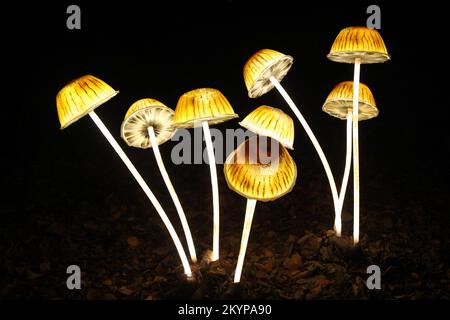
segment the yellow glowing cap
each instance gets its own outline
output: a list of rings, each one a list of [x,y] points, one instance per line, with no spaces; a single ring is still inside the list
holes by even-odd
[[[270,80],[271,75],[279,81],[283,79],[293,64],[293,59],[291,56],[269,49],[262,49],[250,57],[244,66],[243,73],[245,84],[247,88],[249,97],[254,98],[261,96],[269,91],[274,87]]]
[[[61,129],[65,128],[115,96],[118,92],[103,81],[91,75],[85,75],[70,82],[59,91],[56,98],[57,109],[59,120],[61,124]]]
[[[242,126],[249,130],[261,135],[270,137],[276,140],[289,149],[293,149],[294,133],[294,123],[291,117],[279,109],[264,105],[259,107],[246,116],[240,124]]]
[[[245,141],[235,150],[229,155],[224,165],[224,172],[225,178],[230,189],[249,199],[253,199],[265,202],[274,200],[290,192],[295,184],[297,173],[296,165],[292,158],[284,147],[276,141],[269,138],[263,138],[259,136],[253,136]],[[260,139],[267,139],[267,148],[260,148]],[[278,156],[274,156],[275,150],[271,148],[272,142],[277,148]],[[270,161],[262,160],[262,156],[269,157]],[[276,158],[271,160],[270,156]]]
[[[201,88],[184,93],[179,99],[174,114],[174,123],[175,127],[192,128],[197,126],[201,126],[202,121],[206,121],[211,125],[221,123],[238,117],[229,102],[219,90],[210,88]]]
[[[344,120],[347,118],[348,111],[353,109],[353,81],[346,81],[337,84],[328,96],[322,108],[322,110],[330,115],[338,118]],[[360,82],[359,93],[359,102],[358,119],[359,121],[373,118],[377,116],[379,112],[376,106],[375,100],[369,88],[364,84]]]
[[[337,36],[327,57],[331,60],[337,62],[350,63],[354,63],[356,58],[360,58],[362,63],[368,64],[384,62],[391,59],[388,53],[384,42],[381,36],[377,30],[364,27],[349,27],[342,30]]]
[[[148,133],[148,127],[153,127],[156,137],[158,145],[163,143],[172,138],[175,132],[175,129],[173,125],[173,117],[174,111],[155,99],[146,98],[137,101],[131,105],[126,114],[121,127],[121,136],[129,146],[131,146],[145,149],[151,147],[150,139]]]

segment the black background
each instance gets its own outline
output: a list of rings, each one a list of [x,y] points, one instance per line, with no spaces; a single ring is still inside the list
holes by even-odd
[[[333,63],[326,58],[334,38],[343,27],[354,25],[364,25],[368,16],[365,11],[370,2],[344,2],[328,4],[324,2],[248,2],[243,4],[236,1],[165,3],[117,2],[78,2],[82,12],[82,30],[66,30],[67,3],[17,3],[3,11],[2,44],[4,75],[3,95],[2,208],[0,223],[3,228],[28,221],[25,208],[48,206],[58,203],[60,195],[71,196],[75,204],[78,200],[109,196],[111,189],[123,187],[139,189],[88,117],[84,118],[60,132],[55,103],[56,94],[69,80],[85,74],[97,75],[121,93],[96,112],[118,140],[123,115],[133,102],[143,97],[153,97],[174,108],[181,93],[200,87],[215,87],[223,92],[241,118],[260,105],[265,104],[281,108],[293,116],[279,94],[274,90],[256,100],[248,98],[242,75],[243,64],[256,51],[263,48],[271,48],[293,56],[296,62],[282,83],[301,110],[320,141],[338,180],[344,164],[345,146],[345,122],[330,117],[320,110],[325,98],[334,85],[341,81],[352,80],[353,70],[351,65]],[[365,184],[372,178],[384,180],[386,194],[409,193],[415,201],[435,199],[445,204],[448,190],[448,147],[447,44],[444,10],[439,4],[407,2],[379,3],[382,11],[382,35],[393,60],[384,64],[362,65],[361,81],[371,88],[380,111],[378,118],[360,124],[361,179],[363,199],[370,198],[370,190],[364,190]],[[303,174],[319,177],[326,183],[321,165],[309,140],[300,126],[296,126],[295,150],[292,154],[299,167],[299,184]],[[199,200],[209,187],[207,166],[173,166],[166,162],[176,185],[199,190]],[[155,189],[163,188],[149,152],[127,148],[126,152]],[[166,159],[174,143],[170,142],[160,148]],[[239,127],[235,120],[216,127],[222,129]],[[431,217],[448,224],[447,214]],[[226,185],[222,182],[220,189],[225,192]],[[203,172],[204,177],[198,178],[197,172]],[[401,185],[396,179],[404,176]]]
[[[317,3],[257,2],[242,4],[230,0],[212,4],[193,2],[188,4],[172,3],[82,3],[82,30],[73,32],[66,28],[66,4],[36,4],[8,10],[5,15],[17,15],[4,30],[8,45],[4,47],[6,69],[11,72],[6,79],[5,106],[8,115],[4,122],[9,130],[6,141],[10,145],[5,154],[17,170],[6,170],[10,175],[27,179],[34,173],[54,178],[68,173],[58,167],[68,156],[81,165],[87,160],[102,158],[107,166],[110,162],[110,151],[89,120],[84,119],[67,130],[60,132],[55,103],[56,92],[68,81],[84,74],[96,75],[121,92],[115,99],[98,113],[116,137],[125,112],[131,103],[143,97],[154,97],[174,108],[180,94],[193,88],[209,86],[221,89],[242,118],[261,103],[288,109],[276,90],[258,99],[248,99],[242,76],[242,67],[248,57],[261,48],[272,48],[293,56],[296,64],[282,83],[301,109],[323,146],[335,171],[343,167],[345,140],[345,123],[330,117],[321,111],[321,106],[330,90],[340,81],[352,80],[354,70],[350,65],[334,63],[325,58],[338,31],[348,25],[364,25],[368,16],[365,11],[369,3]],[[380,117],[361,124],[361,162],[363,172],[389,169],[395,174],[425,173],[438,178],[447,173],[444,153],[448,147],[447,131],[448,101],[445,96],[445,38],[443,34],[444,18],[438,5],[427,5],[404,2],[393,5],[382,3],[382,33],[392,58],[389,63],[363,66],[360,80],[371,88],[380,110]],[[306,167],[321,166],[302,128],[297,127],[295,158]],[[238,127],[236,120],[218,128]],[[118,170],[117,176],[128,174],[123,170]]]

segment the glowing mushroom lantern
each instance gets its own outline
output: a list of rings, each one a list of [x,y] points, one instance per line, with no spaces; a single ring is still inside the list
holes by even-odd
[[[219,90],[210,88],[200,88],[185,93],[180,97],[175,110],[174,117],[174,126],[178,128],[189,128],[202,127],[206,144],[211,177],[211,181],[213,197],[213,252],[211,260],[215,261],[219,259],[219,230],[220,224],[218,184],[214,151],[209,125],[221,123],[238,117],[234,112],[232,107],[229,102]]]
[[[84,116],[89,115],[124,163],[143,190],[157,211],[168,230],[174,242],[179,255],[181,259],[185,274],[190,277],[192,273],[188,260],[178,236],[169,219],[158,201],[150,189],[125,153],[98,116],[93,110],[98,107],[116,95],[118,92],[101,80],[91,75],[86,75],[70,82],[58,92],[56,100],[58,116],[61,124],[61,130],[67,127]]]
[[[331,190],[335,211],[335,229],[338,236],[341,234],[341,226],[339,223],[341,214],[338,210],[338,194],[334,178],[330,167],[326,157],[322,149],[313,132],[298,108],[288,94],[281,85],[280,82],[285,76],[293,64],[293,57],[270,49],[262,49],[249,58],[244,67],[243,71],[244,79],[248,92],[249,98],[256,98],[266,93],[275,87],[286,101],[300,122],[314,146],[319,156],[327,176]]]
[[[296,181],[297,171],[295,163],[285,147],[274,140],[270,140],[267,144],[267,150],[261,150],[259,143],[260,136],[256,135],[246,140],[235,150],[230,154],[225,163],[224,168],[224,172],[227,183],[230,189],[247,198],[246,210],[243,231],[238,259],[234,277],[234,283],[240,282],[241,275],[255,208],[258,200],[265,202],[275,200],[291,191]],[[274,143],[276,146],[278,155],[272,154],[272,149]],[[270,161],[261,161],[262,158],[270,159]],[[263,156],[261,152],[265,153]]]
[[[267,106],[260,106],[244,118],[240,125],[258,134],[245,141],[234,151],[228,157],[224,166],[224,173],[229,188],[247,198],[246,214],[237,265],[234,277],[234,283],[240,282],[241,275],[254,212],[257,200],[266,202],[275,200],[291,191],[296,181],[297,171],[295,163],[289,154],[285,147],[292,149],[294,137],[294,127],[292,119],[280,109]],[[260,142],[261,136],[269,137],[270,143],[264,145]]]
[[[353,237],[354,245],[359,242],[360,191],[359,186],[359,150],[358,141],[359,137],[358,132],[358,104],[359,98],[360,64],[366,64],[381,63],[390,60],[386,47],[382,38],[377,30],[364,27],[350,27],[342,30],[336,38],[327,57],[331,60],[337,62],[354,64],[353,95],[353,114],[352,119],[353,137],[352,141],[353,147],[353,166],[354,188],[354,228]]]
[[[173,201],[180,219],[187,242],[190,255],[193,262],[197,261],[195,249],[190,229],[182,206],[164,165],[162,157],[158,146],[171,139],[174,134],[176,129],[173,125],[173,117],[174,111],[159,101],[154,99],[145,98],[137,101],[131,105],[126,114],[121,127],[121,136],[129,146],[146,149],[152,148],[155,158],[164,181]]]
[[[350,171],[352,147],[352,134],[353,102],[353,82],[349,81],[338,83],[328,96],[322,108],[323,111],[334,117],[347,121],[346,132],[346,156],[344,173],[340,191],[339,194],[339,211],[341,211],[343,206]],[[359,93],[359,104],[358,121],[367,120],[378,116],[378,110],[372,94],[369,88],[360,82]]]
[[[264,105],[257,108],[244,118],[239,124],[243,127],[259,135],[271,137],[279,142],[284,146],[292,150],[295,132],[292,118],[280,109]]]

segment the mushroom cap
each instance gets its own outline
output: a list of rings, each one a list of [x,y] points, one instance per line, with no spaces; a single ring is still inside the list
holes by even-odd
[[[381,36],[377,30],[364,27],[349,27],[340,31],[333,44],[327,58],[335,62],[348,63],[354,63],[356,58],[360,58],[363,64],[381,63],[390,60],[390,57],[384,42]]]
[[[221,123],[238,117],[229,102],[219,90],[210,88],[200,88],[184,93],[179,99],[174,114],[174,127],[191,128],[201,126],[201,122],[206,121],[211,125]]]
[[[295,184],[297,174],[297,170],[295,162],[284,147],[276,141],[268,138],[267,149],[260,151],[259,141],[262,137],[255,135],[245,141],[235,150],[229,155],[224,165],[224,174],[229,188],[241,195],[249,199],[253,199],[265,202],[274,200],[290,192]],[[262,151],[268,157],[273,150],[271,148],[271,141],[278,147],[278,156],[270,161],[261,161]]]
[[[261,135],[270,137],[276,140],[289,149],[293,149],[294,133],[294,123],[291,117],[278,108],[263,105],[254,110],[243,119],[239,124],[249,130]]]
[[[328,96],[322,108],[322,110],[332,116],[343,120],[347,120],[347,114],[349,110],[353,110],[353,81],[345,81],[336,85]],[[364,84],[360,82],[359,93],[359,98],[358,121],[367,120],[378,116],[379,111],[376,106],[375,100],[370,89]]]
[[[90,112],[115,96],[118,92],[103,81],[98,78],[91,75],[86,75],[71,81],[62,88],[57,94],[56,101],[58,116],[61,125],[61,129],[64,129]]]
[[[286,76],[293,63],[293,57],[284,54],[274,50],[268,49],[262,49],[251,56],[244,66],[243,73],[245,84],[247,88],[249,97],[254,98],[261,96],[269,91],[273,88],[273,84],[271,83],[270,78],[272,76],[280,81]]]
[[[154,129],[158,145],[163,143],[172,138],[175,132],[175,129],[173,125],[173,119],[174,111],[155,99],[146,98],[137,101],[132,104],[128,110],[121,126],[121,136],[128,145],[134,147],[146,149],[151,147],[148,131],[148,127],[153,127]]]

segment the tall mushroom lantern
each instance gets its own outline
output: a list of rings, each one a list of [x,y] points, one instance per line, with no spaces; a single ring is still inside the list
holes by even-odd
[[[353,82],[349,81],[344,81],[335,86],[328,96],[322,108],[322,110],[332,116],[342,120],[346,120],[346,154],[344,174],[339,195],[339,209],[341,212],[343,205],[350,172],[352,147],[352,130],[353,108]],[[359,92],[358,117],[358,121],[367,120],[378,116],[378,110],[373,96],[369,88],[362,83],[360,83]]]
[[[189,128],[202,127],[206,145],[210,170],[213,199],[213,251],[211,260],[215,261],[219,259],[219,233],[220,223],[218,183],[217,179],[216,164],[213,145],[209,126],[227,121],[238,117],[229,102],[219,90],[210,88],[200,88],[185,93],[180,97],[175,110],[174,117],[174,126],[178,128]]]
[[[290,192],[295,184],[297,173],[296,164],[285,147],[292,148],[294,136],[294,127],[292,119],[279,109],[266,106],[261,106],[249,114],[240,124],[244,127],[260,135],[253,136],[245,141],[227,157],[224,167],[224,174],[228,185],[230,189],[247,198],[245,218],[238,260],[234,277],[234,283],[240,282],[253,216],[257,201],[273,201]],[[265,139],[266,144],[261,143],[261,139]]]
[[[354,64],[353,95],[352,132],[353,158],[354,206],[354,224],[353,241],[356,245],[359,241],[360,196],[359,175],[359,148],[358,141],[359,137],[358,130],[358,111],[360,71],[360,65],[365,64],[382,63],[390,60],[386,47],[382,38],[377,30],[364,27],[349,27],[342,30],[336,38],[327,57],[331,60],[337,62]]]
[[[169,219],[159,202],[125,153],[98,116],[93,110],[98,107],[116,95],[118,92],[101,80],[91,75],[86,75],[70,82],[58,92],[56,100],[58,116],[61,124],[61,129],[64,129],[84,116],[88,114],[108,141],[129,170],[153,205],[163,221],[171,236],[180,257],[186,276],[190,277],[192,273],[188,260],[178,236]]]
[[[331,191],[335,212],[335,220],[334,227],[338,236],[341,234],[341,214],[338,210],[338,193],[333,175],[327,159],[319,143],[310,127],[298,108],[280,83],[291,67],[293,63],[292,57],[271,49],[262,49],[250,57],[244,66],[243,73],[245,83],[250,98],[256,98],[266,93],[275,87],[283,97],[298,119],[311,141],[321,161],[328,179]]]
[[[197,261],[195,248],[190,229],[182,206],[165,167],[159,148],[159,145],[171,139],[174,134],[176,129],[173,125],[173,117],[174,111],[159,101],[154,99],[146,98],[137,101],[131,105],[126,114],[121,127],[121,136],[129,146],[145,149],[152,148],[156,161],[164,181],[178,213],[188,245],[190,255],[193,262]]]

